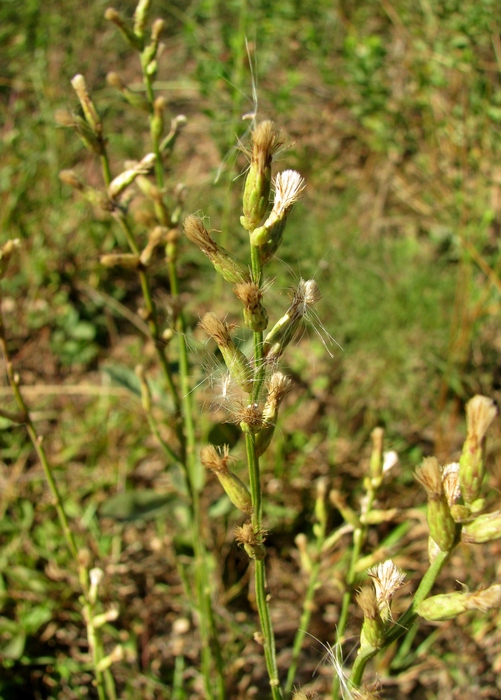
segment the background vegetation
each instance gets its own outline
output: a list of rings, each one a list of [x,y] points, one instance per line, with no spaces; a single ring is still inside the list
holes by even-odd
[[[381,508],[397,507],[408,529],[395,561],[411,576],[427,563],[424,498],[411,473],[424,454],[444,460],[456,456],[464,438],[463,403],[477,392],[497,398],[501,378],[499,324],[501,197],[501,8],[495,0],[276,1],[153,2],[153,15],[168,20],[157,82],[171,113],[189,117],[172,159],[171,181],[189,186],[185,211],[209,211],[215,221],[238,222],[244,162],[234,147],[246,134],[245,112],[276,120],[292,144],[282,158],[306,178],[308,187],[288,226],[273,285],[277,308],[286,308],[290,269],[317,280],[323,295],[318,315],[342,349],[309,331],[308,351],[301,341],[288,357],[295,387],[283,413],[280,434],[264,463],[271,584],[280,668],[287,668],[287,648],[297,628],[304,589],[293,537],[310,529],[316,479],[322,476],[357,503],[357,489],[368,463],[371,429],[384,425],[387,447],[398,451],[401,466],[379,495]],[[147,144],[142,115],[125,107],[104,76],[116,69],[131,87],[139,84],[139,70],[121,36],[102,18],[107,2],[4,0],[0,7],[0,136],[0,241],[20,237],[23,246],[2,287],[2,308],[15,364],[57,474],[70,515],[93,536],[87,545],[107,574],[104,599],[120,605],[120,637],[128,656],[115,671],[124,697],[163,698],[202,697],[190,669],[198,664],[192,615],[183,595],[183,540],[172,523],[183,519],[182,508],[170,508],[153,518],[108,517],[106,502],[115,493],[150,488],[166,494],[172,477],[139,409],[134,365],[155,363],[153,349],[138,332],[140,292],[136,279],[99,266],[98,255],[115,249],[117,235],[110,218],[59,182],[58,171],[71,167],[96,188],[101,181],[98,166],[73,135],[55,125],[54,112],[77,104],[69,79],[82,72],[102,115],[117,170],[124,159],[142,157]],[[66,698],[93,697],[85,664],[86,640],[76,607],[77,581],[57,527],[43,477],[23,427],[0,418],[0,611],[1,697]],[[396,660],[388,653],[377,668],[385,697],[501,698],[501,616],[492,614],[422,628]],[[228,625],[226,644],[234,650],[232,698],[258,697],[265,676],[259,649],[253,641],[254,617],[244,558],[232,542],[235,519],[209,478],[204,501],[220,584],[218,613],[239,611]],[[180,269],[192,339],[195,385],[204,380],[205,350],[196,323],[207,309],[230,314],[236,303],[219,288],[198,250],[184,244]],[[321,564],[326,574],[317,593],[311,632],[324,644],[334,639],[346,555],[341,545]],[[472,588],[499,578],[499,545],[481,551],[460,546],[439,583],[447,590],[457,589],[456,579]],[[320,693],[327,692],[332,668],[322,663],[323,648],[312,638],[300,665],[300,683]],[[208,411],[214,395],[208,381],[199,386],[198,432],[203,443],[223,418]],[[500,431],[496,425],[489,447],[490,505],[495,503],[501,484]],[[168,277],[159,265],[153,290],[158,305],[168,305]],[[0,405],[10,406],[10,391],[2,374]],[[358,634],[362,615],[354,607],[349,632]],[[389,524],[373,535],[372,548],[392,532]],[[136,3],[120,2],[119,10],[130,17]],[[242,233],[232,224],[224,235],[237,239]],[[341,521],[334,510],[331,527]]]

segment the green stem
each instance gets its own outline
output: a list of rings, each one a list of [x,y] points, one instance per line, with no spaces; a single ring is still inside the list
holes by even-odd
[[[294,640],[292,653],[292,657],[287,676],[284,695],[287,698],[292,691],[293,685],[297,670],[299,658],[301,651],[303,642],[310,624],[312,613],[314,596],[318,581],[321,563],[321,552],[325,539],[325,530],[324,523],[320,524],[321,530],[317,537],[316,548],[316,557],[311,569],[307,591],[303,603],[302,612],[297,633]]]
[[[369,646],[361,650],[354,663],[350,677],[350,684],[355,687],[360,687],[367,662],[383,649],[386,648],[406,633],[407,633],[417,616],[416,610],[419,604],[429,595],[436,580],[442,569],[447,562],[450,556],[450,552],[439,551],[439,552],[428,569],[414,595],[412,603],[407,610],[391,628],[386,636],[384,644],[379,650]]]
[[[265,567],[264,561],[255,559],[255,582],[256,600],[263,638],[263,643],[265,658],[273,700],[282,700],[283,696],[280,687],[277,667],[274,635],[266,592]],[[252,517],[252,524],[254,532],[258,539],[262,539],[262,496],[260,480],[259,460],[255,450],[255,435],[249,432],[245,433],[250,488],[253,508]]]
[[[360,527],[356,527],[353,532],[353,544],[348,572],[346,578],[346,587],[343,595],[340,615],[338,624],[336,630],[336,644],[342,644],[348,621],[349,608],[352,600],[353,588],[356,577],[356,566],[359,559],[361,551],[367,535],[368,527],[366,523],[366,518],[372,507],[376,495],[376,491],[371,484],[368,488],[364,510],[360,519]],[[332,698],[335,700],[339,697],[340,685],[338,676],[334,673],[332,689]]]

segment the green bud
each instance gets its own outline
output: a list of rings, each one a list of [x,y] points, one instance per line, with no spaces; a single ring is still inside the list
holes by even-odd
[[[233,505],[244,513],[248,514],[252,513],[252,502],[251,495],[247,487],[237,475],[228,470],[227,472],[216,472],[217,477]]]
[[[244,188],[242,225],[249,231],[254,230],[260,223],[266,214],[269,206],[269,198],[271,186],[271,165],[274,154],[282,143],[272,121],[265,121],[258,124],[252,136],[252,150],[251,161]]]
[[[417,613],[422,617],[428,620],[435,621],[451,619],[456,617],[460,614],[470,610],[478,610],[484,613],[492,609],[498,610],[501,603],[501,584],[496,584],[488,588],[474,592],[458,592],[433,596],[425,600],[418,605],[416,609]]]
[[[461,538],[465,543],[479,544],[489,542],[501,538],[501,509],[493,512],[481,515],[471,522],[463,526],[461,533]]]
[[[309,307],[314,305],[320,299],[320,294],[317,283],[313,280],[309,280],[305,281],[301,279],[290,306],[286,313],[275,325],[266,336],[263,347],[264,356],[269,360],[274,360],[279,358],[283,353],[288,344],[292,341],[300,325],[301,320],[307,312]]]
[[[151,0],[139,0],[138,4],[134,13],[134,25],[133,30],[135,35],[141,40],[143,39],[146,24],[151,3]]]
[[[458,532],[458,527],[452,516],[442,481],[442,474],[438,461],[433,457],[423,459],[422,465],[416,471],[416,479],[427,490],[428,502],[427,519],[430,531],[430,536],[442,551],[449,551],[457,544]]]

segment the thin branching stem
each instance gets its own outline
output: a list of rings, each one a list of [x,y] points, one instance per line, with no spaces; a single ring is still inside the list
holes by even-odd
[[[293,685],[297,670],[299,658],[301,651],[303,642],[310,624],[313,608],[313,603],[315,592],[317,588],[321,564],[321,554],[325,539],[325,531],[326,521],[318,523],[319,527],[316,540],[315,557],[310,570],[307,590],[303,601],[302,612],[297,632],[293,643],[292,656],[288,671],[285,689],[285,697],[288,698],[293,689]]]

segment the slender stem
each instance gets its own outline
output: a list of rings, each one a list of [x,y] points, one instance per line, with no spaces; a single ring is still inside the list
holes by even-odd
[[[383,649],[387,647],[406,633],[414,622],[417,616],[416,610],[418,606],[429,594],[437,578],[450,556],[450,552],[444,552],[440,551],[431,564],[427,571],[414,595],[412,603],[407,610],[397,622],[392,626],[385,639],[384,645],[379,649],[369,646],[361,649],[354,663],[350,678],[350,684],[355,687],[360,687],[367,662]]]
[[[350,563],[346,579],[346,587],[343,595],[340,615],[338,624],[336,630],[336,644],[342,643],[348,620],[349,609],[352,599],[353,591],[353,587],[356,577],[356,566],[359,559],[361,551],[367,535],[368,527],[366,523],[367,514],[370,512],[376,495],[376,489],[371,485],[369,485],[364,505],[363,512],[360,518],[360,527],[356,527],[353,532],[353,545],[350,558]],[[340,687],[339,677],[335,673],[333,677],[332,694],[333,700],[335,700],[339,697]]]
[[[315,560],[311,568],[307,591],[303,603],[303,607],[298,629],[293,644],[292,657],[287,676],[284,694],[287,699],[292,691],[293,685],[297,670],[299,658],[301,651],[303,642],[310,624],[312,614],[314,594],[317,587],[321,563],[321,552],[325,539],[325,520],[319,524],[320,530],[317,536],[316,543],[316,547]]]
[[[265,567],[264,560],[255,560],[255,582],[256,600],[263,638],[263,647],[273,700],[282,700],[283,696],[279,684],[274,635],[266,592]],[[255,436],[249,432],[245,432],[250,487],[253,507],[252,518],[252,524],[254,532],[258,539],[262,539],[262,497],[260,481],[259,460],[256,454],[255,445]]]

